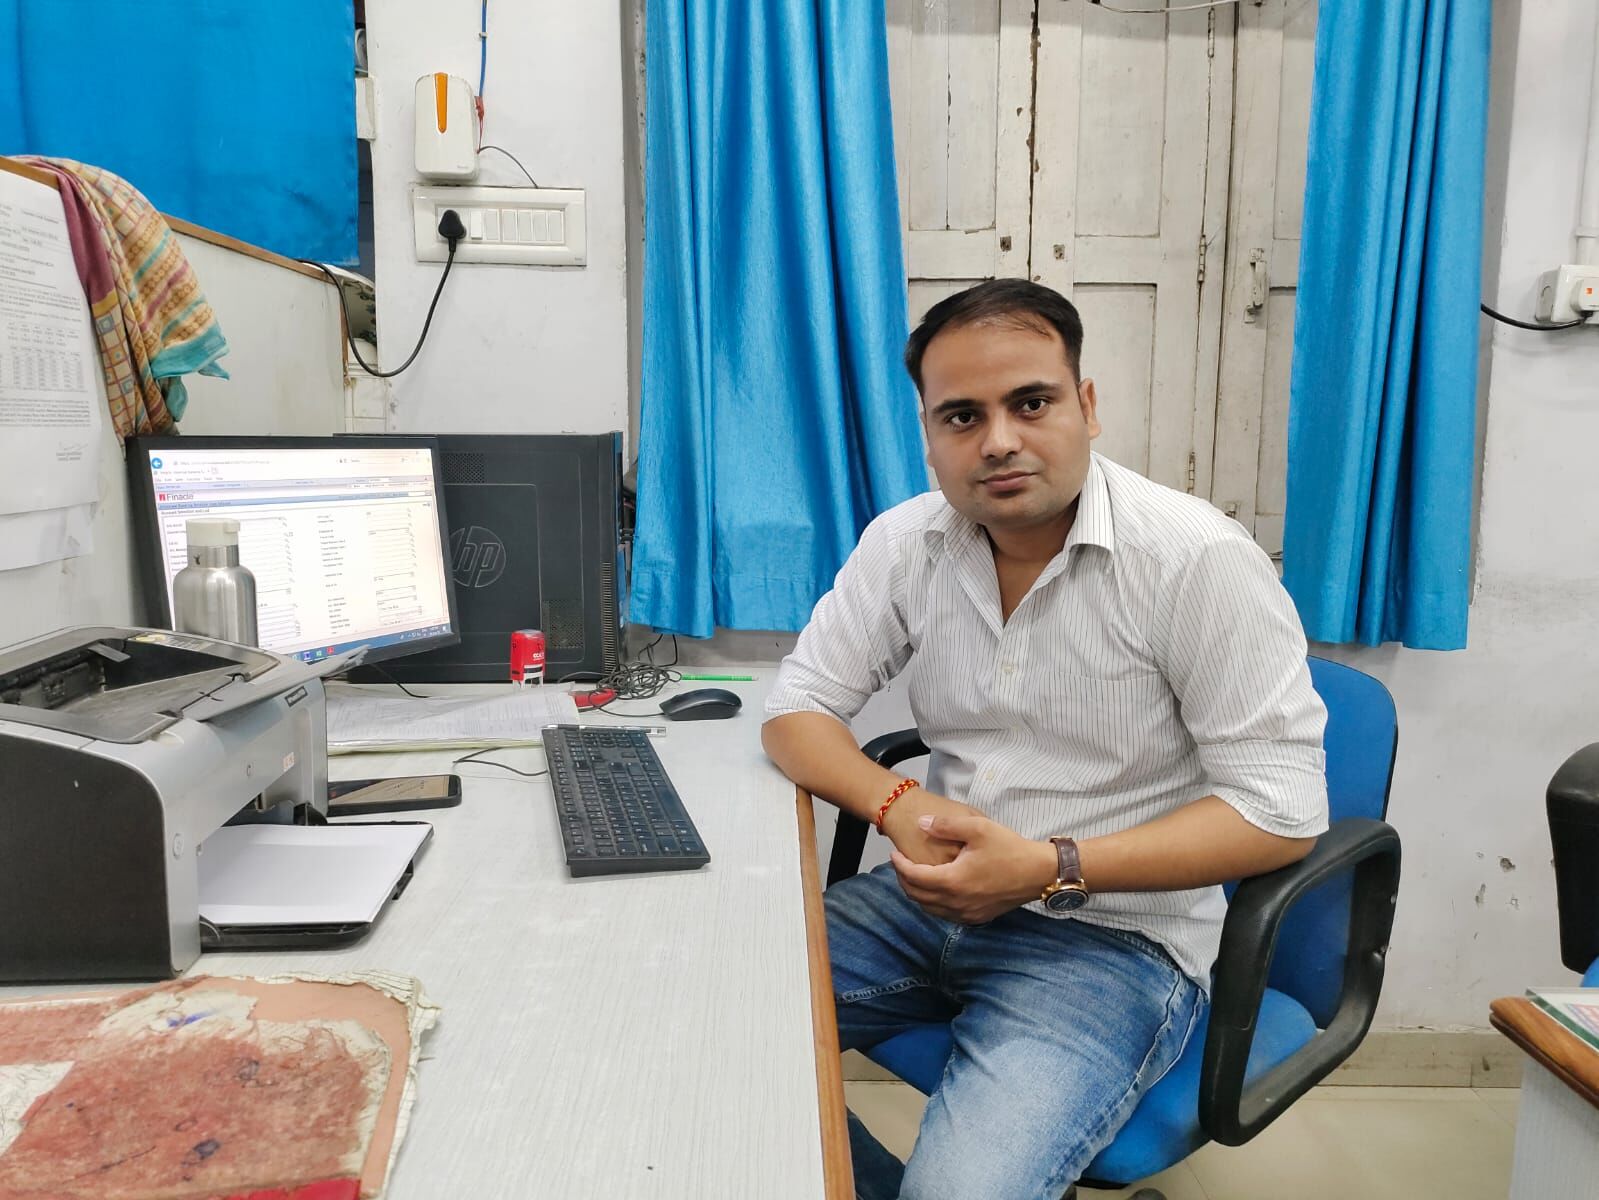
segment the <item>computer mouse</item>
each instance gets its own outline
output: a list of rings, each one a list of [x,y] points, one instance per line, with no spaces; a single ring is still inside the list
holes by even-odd
[[[742,706],[742,700],[734,693],[722,688],[706,688],[688,691],[665,699],[660,704],[662,716],[674,721],[705,720],[718,720],[734,716]]]

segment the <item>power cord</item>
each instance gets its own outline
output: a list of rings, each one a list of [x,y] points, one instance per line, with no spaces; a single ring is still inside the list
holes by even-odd
[[[377,664],[363,664],[376,671],[397,687],[407,696],[418,699],[427,699],[428,697],[412,691],[402,682],[386,670]]]
[[[413,350],[402,365],[392,371],[379,371],[363,359],[350,332],[350,323],[346,312],[343,323],[348,345],[353,358],[367,374],[377,378],[391,378],[403,372],[415,361],[427,337],[436,308],[453,263],[458,242],[466,236],[466,229],[458,213],[450,208],[441,215],[437,231],[449,243],[446,263],[429,306],[421,333]],[[299,260],[306,265],[313,266],[320,270],[334,288],[340,299],[341,312],[343,312],[343,293],[338,281],[325,264],[309,260]]]
[[[478,152],[479,156],[485,151],[492,150],[504,155],[512,161],[535,188],[541,187],[527,169],[514,155],[502,147],[492,144],[480,145]]]
[[[1524,321],[1504,315],[1491,308],[1485,303],[1480,303],[1480,309],[1484,314],[1495,320],[1517,328],[1535,331],[1550,331],[1573,328],[1588,323],[1585,319],[1554,323],[1537,323]]]
[[[638,659],[605,673],[579,672],[563,676],[557,683],[580,680],[593,681],[597,690],[615,690],[616,696],[604,705],[594,705],[592,709],[620,716],[645,716],[660,715],[660,709],[641,713],[614,712],[608,705],[620,700],[646,700],[656,696],[667,687],[681,681],[681,673],[675,669],[679,661],[678,636],[661,633],[643,648]],[[667,635],[671,637],[673,649],[671,662],[666,664],[654,663],[654,650]]]
[[[481,757],[482,755],[493,752],[495,748],[485,748],[460,757],[453,760],[451,765],[455,766],[463,763],[472,762],[499,768],[529,779],[538,778],[548,774],[547,768],[531,772],[524,771],[504,763]]]

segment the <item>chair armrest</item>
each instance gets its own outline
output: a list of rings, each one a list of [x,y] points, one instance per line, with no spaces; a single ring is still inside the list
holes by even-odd
[[[829,886],[858,872],[869,828],[868,823],[840,809],[835,829],[826,882]],[[867,743],[862,749],[863,754],[881,766],[892,767],[905,760],[923,756],[930,752],[915,728],[884,734]]]
[[[1223,928],[1200,1080],[1199,1119],[1207,1134],[1219,1143],[1238,1146],[1254,1136],[1353,1052],[1368,1031],[1376,1009],[1395,909],[1400,869],[1400,842],[1396,830],[1378,819],[1358,818],[1336,821],[1307,857],[1287,867],[1242,881],[1233,896]],[[1339,1005],[1330,1024],[1296,1053],[1245,1086],[1246,1068],[1281,923],[1288,910],[1307,891],[1349,870],[1354,871],[1347,951]]]

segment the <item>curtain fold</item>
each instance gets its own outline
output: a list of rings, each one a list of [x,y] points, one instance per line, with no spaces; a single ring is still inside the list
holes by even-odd
[[[799,629],[873,515],[926,488],[915,393],[899,362],[908,331],[887,73],[886,30],[881,6],[840,0],[650,0],[647,12],[645,247],[638,522],[634,548],[630,618],[661,629],[706,638],[716,628]]]
[[[1490,8],[1482,0],[1320,0],[1291,383],[1283,578],[1312,640],[1452,649],[1466,645],[1474,474],[1477,352]]]
[[[0,155],[38,154],[90,163],[124,177],[159,210],[285,255],[347,264],[356,262],[358,190],[354,101],[353,0],[139,0],[0,0]]]

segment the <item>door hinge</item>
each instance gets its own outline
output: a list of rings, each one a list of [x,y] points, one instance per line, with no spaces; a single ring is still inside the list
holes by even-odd
[[[1186,493],[1194,494],[1196,487],[1196,453],[1191,450],[1188,455],[1186,475]]]
[[[1217,17],[1216,8],[1212,7],[1208,11],[1207,38],[1207,57],[1213,59],[1215,55],[1215,38]]]
[[[1206,268],[1208,241],[1205,235],[1201,233],[1198,244],[1196,281],[1202,284],[1206,277]]]

